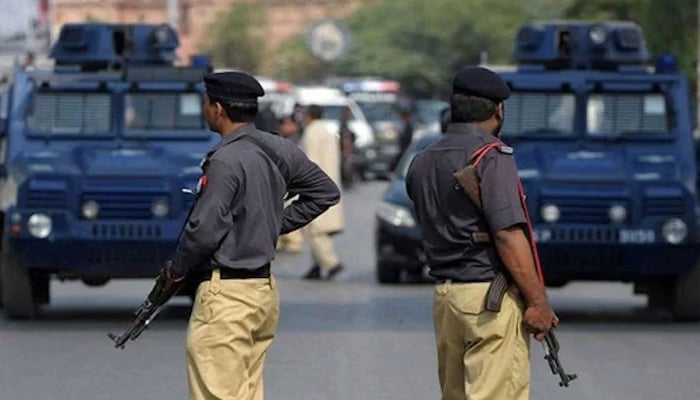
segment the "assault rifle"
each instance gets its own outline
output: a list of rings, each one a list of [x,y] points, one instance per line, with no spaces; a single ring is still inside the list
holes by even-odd
[[[557,375],[558,374],[560,378],[559,386],[564,387],[569,387],[569,382],[577,378],[577,374],[567,374],[564,370],[558,357],[560,346],[552,328],[550,331],[545,334],[543,345],[546,353],[544,357],[547,361],[553,374]]]
[[[175,282],[168,280],[164,273],[160,273],[153,288],[144,301],[134,314],[136,318],[131,328],[121,335],[118,336],[113,333],[108,333],[108,337],[114,342],[114,347],[120,349],[124,349],[127,341],[134,340],[139,337],[161,311],[167,301],[179,291],[185,283],[185,279]]]

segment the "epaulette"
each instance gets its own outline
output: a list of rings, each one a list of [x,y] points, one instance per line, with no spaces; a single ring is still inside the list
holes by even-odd
[[[498,146],[497,148],[498,152],[503,153],[501,154],[506,154],[510,155],[514,154],[514,150],[512,147],[503,145],[505,146]]]

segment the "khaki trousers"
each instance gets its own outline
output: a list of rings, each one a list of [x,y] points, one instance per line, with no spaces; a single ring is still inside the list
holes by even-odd
[[[194,400],[263,400],[263,369],[267,351],[274,338],[279,316],[279,296],[274,278],[264,279],[220,279],[219,271],[215,270],[210,281],[202,282],[198,287],[187,333],[187,368],[189,388],[189,399]]]
[[[525,400],[529,398],[530,373],[529,354],[529,337],[522,325],[524,306],[519,297],[509,291],[505,296],[499,313],[485,311],[484,306],[489,283],[445,283],[434,286],[434,323],[438,356],[438,371],[443,400]]]
[[[323,270],[327,271],[336,266],[339,262],[339,258],[335,250],[333,239],[328,233],[313,233],[308,230],[304,230],[304,233],[309,243],[313,259],[316,265],[317,265]]]

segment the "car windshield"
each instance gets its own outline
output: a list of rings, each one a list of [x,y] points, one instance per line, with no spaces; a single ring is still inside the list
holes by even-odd
[[[149,132],[168,131],[182,131],[205,130],[205,125],[202,112],[202,96],[198,93],[174,93],[152,92],[150,93],[128,93],[125,98],[125,111],[124,118],[127,134],[135,135],[149,134]]]
[[[111,125],[112,97],[110,93],[98,92],[72,92],[38,91],[33,93],[25,116],[27,127],[30,133],[38,133],[44,136],[102,136],[110,134]]]
[[[528,137],[545,136],[574,136],[575,96],[570,93],[532,92],[514,92],[509,99],[504,102],[505,108],[505,120],[502,130],[502,136],[508,138],[528,136]]]
[[[596,93],[589,96],[587,104],[587,135],[601,137],[644,136],[668,134],[669,130],[666,101],[663,94],[657,93]]]
[[[371,102],[360,102],[359,105],[366,119],[371,122],[380,121],[400,122],[400,116],[394,104],[393,103]]]

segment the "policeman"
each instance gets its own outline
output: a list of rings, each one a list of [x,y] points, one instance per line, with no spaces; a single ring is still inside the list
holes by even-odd
[[[264,95],[262,87],[252,76],[239,72],[205,74],[206,97],[202,109],[210,129],[223,136],[205,157],[197,197],[172,260],[162,273],[169,281],[178,282],[186,277],[199,282],[187,334],[187,367],[190,399],[263,400],[263,367],[267,350],[274,338],[279,315],[279,300],[275,281],[270,272],[270,263],[275,253],[277,235],[299,229],[340,200],[339,190],[332,180],[307,158],[294,142],[256,129],[253,124],[257,111],[257,98]],[[300,196],[293,204],[284,209],[285,194]]]
[[[544,288],[538,277],[531,248],[524,229],[527,221],[518,190],[518,174],[511,148],[502,146],[486,153],[482,161],[475,167],[480,179],[481,208],[477,207],[461,189],[455,185],[454,173],[470,164],[470,155],[483,146],[497,140],[504,120],[504,102],[510,95],[509,87],[497,74],[484,68],[475,67],[462,70],[454,77],[451,101],[451,122],[442,138],[415,157],[409,168],[406,185],[408,194],[415,204],[416,216],[422,231],[422,243],[427,255],[431,275],[437,280],[434,290],[434,322],[438,355],[439,377],[443,400],[486,399],[527,399],[529,395],[529,332],[541,341],[545,333],[559,322],[550,307]],[[499,272],[507,272],[515,284],[504,295],[498,312],[486,310],[486,299],[492,282]]]

